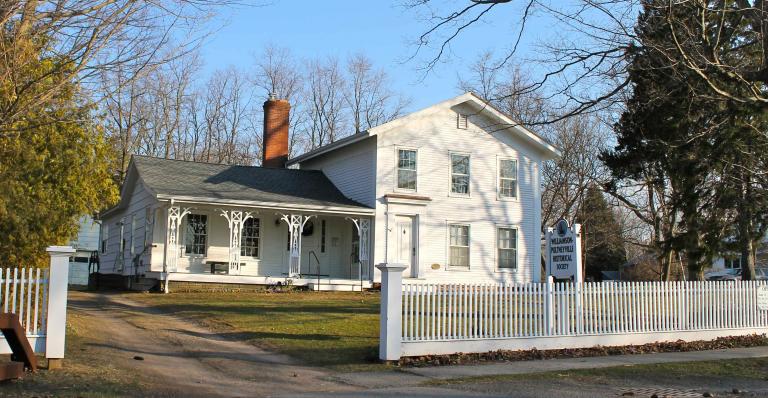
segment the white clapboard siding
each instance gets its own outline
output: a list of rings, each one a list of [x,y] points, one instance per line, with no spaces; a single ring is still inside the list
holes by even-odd
[[[49,286],[48,271],[37,268],[6,268],[0,270],[0,300],[2,311],[6,313],[13,313],[18,314],[23,327],[28,336],[44,336],[46,329],[48,284]]]
[[[765,281],[712,281],[696,282],[626,282],[610,283],[590,282],[579,284],[566,283],[548,284],[467,284],[403,283],[402,288],[402,341],[441,341],[454,340],[597,335],[763,328],[768,327],[768,311],[758,309],[756,305],[758,287],[767,285]]]

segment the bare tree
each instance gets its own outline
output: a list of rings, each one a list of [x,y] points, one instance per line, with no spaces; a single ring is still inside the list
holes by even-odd
[[[347,85],[346,98],[353,122],[354,132],[358,133],[367,129],[390,121],[402,115],[404,109],[410,104],[410,100],[403,96],[397,94],[391,90],[387,74],[381,69],[375,70],[371,60],[361,53],[349,58],[347,65],[348,80]]]
[[[5,28],[0,46],[0,51],[5,55],[0,60],[0,79],[5,87],[13,87],[16,99],[0,105],[0,131],[14,131],[14,123],[29,110],[41,107],[65,84],[73,82],[87,86],[102,81],[101,76],[104,72],[120,73],[122,78],[114,81],[127,85],[137,73],[169,60],[162,55],[177,55],[193,49],[204,35],[199,29],[202,21],[210,17],[217,6],[229,4],[229,0],[202,1],[198,0],[161,0],[145,1],[123,0],[13,0],[4,2],[0,7],[0,20]],[[49,62],[49,69],[43,74],[31,74],[27,69],[29,51],[41,53]],[[175,53],[160,52],[170,41],[172,37],[178,39],[180,51]],[[93,89],[92,93],[97,101],[103,91]],[[40,43],[46,43],[46,48],[40,47]],[[109,87],[113,92],[118,87]]]
[[[337,59],[333,58],[328,58],[324,60],[311,60],[306,63],[306,84],[304,93],[306,104],[305,110],[307,119],[304,131],[308,138],[311,149],[331,143],[345,134],[346,123],[344,91],[345,81]]]

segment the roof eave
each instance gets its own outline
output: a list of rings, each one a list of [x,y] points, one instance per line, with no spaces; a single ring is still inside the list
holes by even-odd
[[[350,136],[321,147],[288,160],[285,166],[290,166],[322,155],[334,150],[347,146],[365,139],[371,137],[371,133],[367,130],[362,132],[354,134]]]
[[[329,214],[364,215],[371,215],[375,214],[375,209],[363,207],[343,206],[329,206],[305,205],[296,203],[292,204],[283,203],[242,200],[223,199],[195,196],[186,196],[162,194],[158,194],[157,199],[161,201],[169,201],[172,199],[177,202],[208,204],[224,206],[246,206],[277,210],[315,212]]]

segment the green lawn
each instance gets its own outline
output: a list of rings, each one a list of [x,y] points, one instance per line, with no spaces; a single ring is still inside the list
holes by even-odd
[[[129,298],[169,313],[198,322],[211,329],[294,357],[308,364],[329,367],[339,370],[359,370],[382,367],[378,362],[379,308],[379,293],[325,292],[294,291],[286,293],[192,293],[150,294],[131,294]]]

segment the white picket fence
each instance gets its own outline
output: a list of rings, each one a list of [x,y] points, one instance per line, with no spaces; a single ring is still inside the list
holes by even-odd
[[[757,308],[758,291],[768,286],[764,281],[725,282],[668,282],[554,283],[503,285],[402,283],[397,271],[386,270],[397,266],[381,265],[382,273],[382,359],[392,360],[404,356],[469,352],[483,352],[502,349],[544,349],[589,347],[597,345],[624,345],[677,340],[702,340],[725,336],[768,332],[768,311]]]
[[[4,313],[17,313],[28,337],[40,337],[45,336],[48,287],[48,270],[42,270],[38,268],[8,268],[0,270],[0,307]]]
[[[70,247],[60,247],[56,246],[47,248],[51,257],[49,269],[31,268],[12,268],[0,269],[0,311],[17,314],[28,339],[35,352],[44,354],[50,360],[57,360],[64,357],[69,257],[75,251]],[[7,354],[11,351],[3,336],[0,334],[0,354]]]

